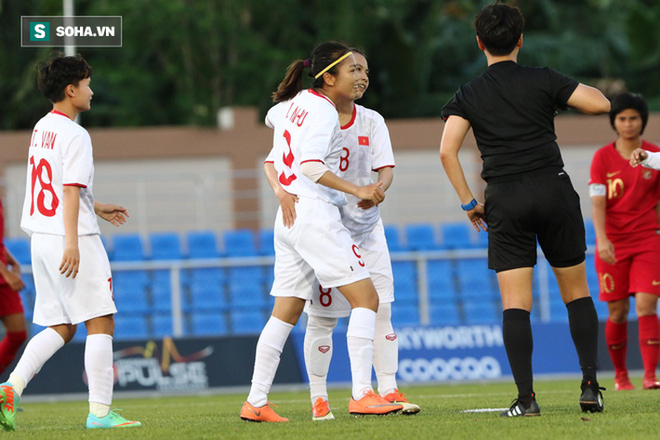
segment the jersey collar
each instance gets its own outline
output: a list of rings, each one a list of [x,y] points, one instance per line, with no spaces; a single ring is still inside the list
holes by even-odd
[[[63,116],[67,118],[68,119],[70,119],[70,117],[64,113],[54,109],[50,111],[51,114],[55,114]]]
[[[332,106],[336,108],[335,104],[326,96],[322,94],[317,92],[313,89],[309,88],[311,89],[308,89],[309,93],[324,99],[329,102]]]
[[[356,117],[357,106],[354,103],[353,109],[352,116],[350,120],[346,125],[342,126],[341,127],[342,130],[348,129],[348,128],[352,127],[355,121]]]

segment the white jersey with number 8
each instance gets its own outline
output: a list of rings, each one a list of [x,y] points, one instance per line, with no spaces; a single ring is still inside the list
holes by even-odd
[[[30,235],[34,233],[44,233],[64,236],[63,201],[64,186],[80,186],[80,199],[78,229],[78,236],[101,234],[94,210],[94,200],[92,192],[94,170],[91,140],[87,131],[64,114],[53,110],[41,119],[35,126],[30,140],[26,187],[26,191],[21,222],[21,228]]]

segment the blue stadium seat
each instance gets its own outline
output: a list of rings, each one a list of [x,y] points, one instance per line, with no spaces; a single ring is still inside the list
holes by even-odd
[[[113,261],[145,261],[145,255],[143,243],[141,236],[135,233],[136,234],[118,234],[113,236]]]
[[[198,336],[212,336],[223,335],[227,333],[227,325],[225,315],[219,312],[194,312],[191,316],[192,334]]]
[[[595,229],[593,223],[591,219],[585,219],[585,232],[586,244],[589,246],[595,246],[596,242],[596,238]]]
[[[274,230],[271,228],[265,228],[260,230],[259,231],[258,236],[259,240],[259,244],[258,253],[265,256],[275,256],[274,241]]]
[[[456,302],[450,300],[439,304],[432,304],[430,307],[430,323],[433,325],[456,325],[461,323],[459,312]]]
[[[171,313],[172,309],[171,299],[171,290],[169,285],[159,284],[155,284],[151,286],[151,290],[153,302],[153,310],[157,312]],[[182,308],[186,308],[182,297]]]
[[[456,294],[452,264],[451,260],[429,260],[427,263],[427,277],[429,297],[431,298],[446,299],[454,298]]]
[[[114,288],[113,293],[117,309],[122,314],[136,315],[139,314],[145,314],[151,311],[151,307],[148,300],[145,288],[138,286],[124,286],[126,287]]]
[[[218,284],[202,283],[204,284],[191,284],[191,289],[192,311],[213,311],[218,312],[227,308],[227,302],[225,298],[225,292],[224,285]]]
[[[489,301],[468,302],[463,304],[463,308],[466,324],[493,324],[501,322],[502,316],[501,307],[497,306],[493,300]]]
[[[149,235],[150,246],[151,248],[151,260],[179,260],[183,257],[181,248],[181,244],[179,234],[175,232],[161,232],[159,233],[153,233]]]
[[[152,335],[156,337],[161,337],[172,336],[173,330],[172,318],[171,314],[154,314],[152,317],[152,329],[153,327]]]
[[[267,305],[266,299],[263,286],[260,282],[251,282],[248,280],[235,281],[229,281],[229,292],[231,308],[234,310],[238,308],[243,309],[265,309]]]
[[[19,264],[31,264],[30,242],[28,238],[18,237],[14,238],[4,238],[4,242],[5,246],[14,256],[18,260]]]
[[[150,281],[148,272],[144,270],[116,270],[118,271],[113,271],[112,276],[113,288],[116,288],[118,286],[122,287],[127,286],[134,286],[145,287],[149,285]]]
[[[228,270],[229,282],[239,282],[243,280],[260,282],[263,282],[265,278],[263,266],[256,265],[254,266],[238,266],[230,267]]]
[[[87,333],[86,325],[82,324],[77,326],[77,329],[75,334],[72,340],[76,342],[85,342],[88,334]]]
[[[406,251],[402,245],[399,234],[399,228],[395,225],[384,225],[384,231],[389,251],[392,252],[397,252]]]
[[[256,248],[254,236],[251,230],[247,229],[240,229],[238,230],[228,230],[224,232],[224,238],[225,254],[229,257],[236,257],[257,256],[258,254]]]
[[[469,222],[465,221],[454,223],[445,223],[441,225],[442,239],[442,247],[449,249],[468,249],[476,247],[476,243],[474,243],[470,228],[472,227]]]
[[[188,253],[189,258],[196,259],[216,258],[220,258],[221,254],[218,248],[217,240],[215,232],[211,231],[192,231],[187,234]]]
[[[493,299],[498,295],[498,291],[494,271],[488,270],[488,265],[487,258],[458,259],[457,263],[457,278],[459,287],[461,294],[464,298],[488,298]]]
[[[226,269],[219,267],[211,267],[209,268],[195,268],[190,270],[189,279],[190,284],[197,283],[205,282],[212,283],[222,283],[226,282],[227,278]]]
[[[406,279],[417,280],[417,269],[415,261],[393,261],[392,263],[393,275],[396,283],[398,277],[400,280],[401,278]]]
[[[267,319],[264,311],[250,310],[248,311],[234,311],[231,313],[232,329],[232,334],[258,334],[262,331]]]
[[[394,291],[396,300],[401,302],[414,304],[418,303],[419,296],[417,287],[416,280],[412,279],[401,278],[395,279],[394,286]]]
[[[19,293],[23,305],[25,317],[28,321],[32,321],[34,306],[34,292],[27,289],[22,289]]]
[[[415,325],[419,325],[420,321],[419,313],[419,309],[417,305],[406,304],[401,302],[395,301],[392,306],[392,323],[394,327],[408,326]]]
[[[409,224],[405,226],[407,245],[408,250],[414,251],[433,250],[440,248],[437,244],[434,228],[432,224],[421,223],[419,224]]]
[[[120,313],[115,316],[115,329],[114,336],[116,340],[129,339],[140,339],[147,338],[149,335],[147,322],[145,317],[137,316],[123,315]]]

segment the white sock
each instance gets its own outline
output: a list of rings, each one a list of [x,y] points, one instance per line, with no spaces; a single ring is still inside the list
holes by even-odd
[[[91,413],[98,417],[104,417],[108,414],[113,394],[113,337],[108,334],[93,334],[87,336],[86,341],[84,358],[85,370],[88,379],[90,410]],[[92,405],[94,403],[102,405],[96,405]]]
[[[309,315],[308,318],[304,341],[304,353],[305,363],[310,385],[310,393],[312,404],[320,397],[324,400],[328,401],[327,384],[327,377],[333,350],[332,337],[332,333],[337,324],[337,318],[327,318]]]
[[[378,391],[382,397],[393,392],[397,389],[396,376],[398,368],[398,338],[392,327],[391,318],[391,303],[381,303],[376,316],[373,362],[374,368],[378,382]]]
[[[358,400],[367,392],[372,390],[371,377],[373,358],[373,343],[376,315],[375,311],[365,308],[354,308],[351,312],[347,332],[347,344],[351,366],[352,378],[352,394],[354,400]]]
[[[267,397],[273,382],[280,360],[280,356],[290,332],[294,326],[271,316],[263,329],[257,344],[255,359],[255,364],[250,392],[247,399],[250,404],[256,407],[264,406],[267,402]]]
[[[33,337],[28,343],[22,355],[10,377],[9,381],[12,385],[16,393],[21,396],[24,389],[30,381],[40,370],[47,361],[61,348],[65,345],[64,340],[56,331],[49,327],[45,329]],[[17,375],[21,380],[15,379]]]

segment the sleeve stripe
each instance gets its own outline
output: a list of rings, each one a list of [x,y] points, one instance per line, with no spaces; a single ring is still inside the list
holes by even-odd
[[[300,164],[302,165],[303,163],[310,162],[319,162],[323,164],[325,164],[324,161],[317,159],[309,159],[311,160],[306,160],[301,162]]]
[[[66,183],[68,184],[63,184],[63,186],[75,186],[83,188],[87,188],[87,185],[79,183]]]
[[[380,166],[382,167],[372,169],[372,171],[377,171],[384,168],[395,168],[395,165],[383,165],[385,166]]]

